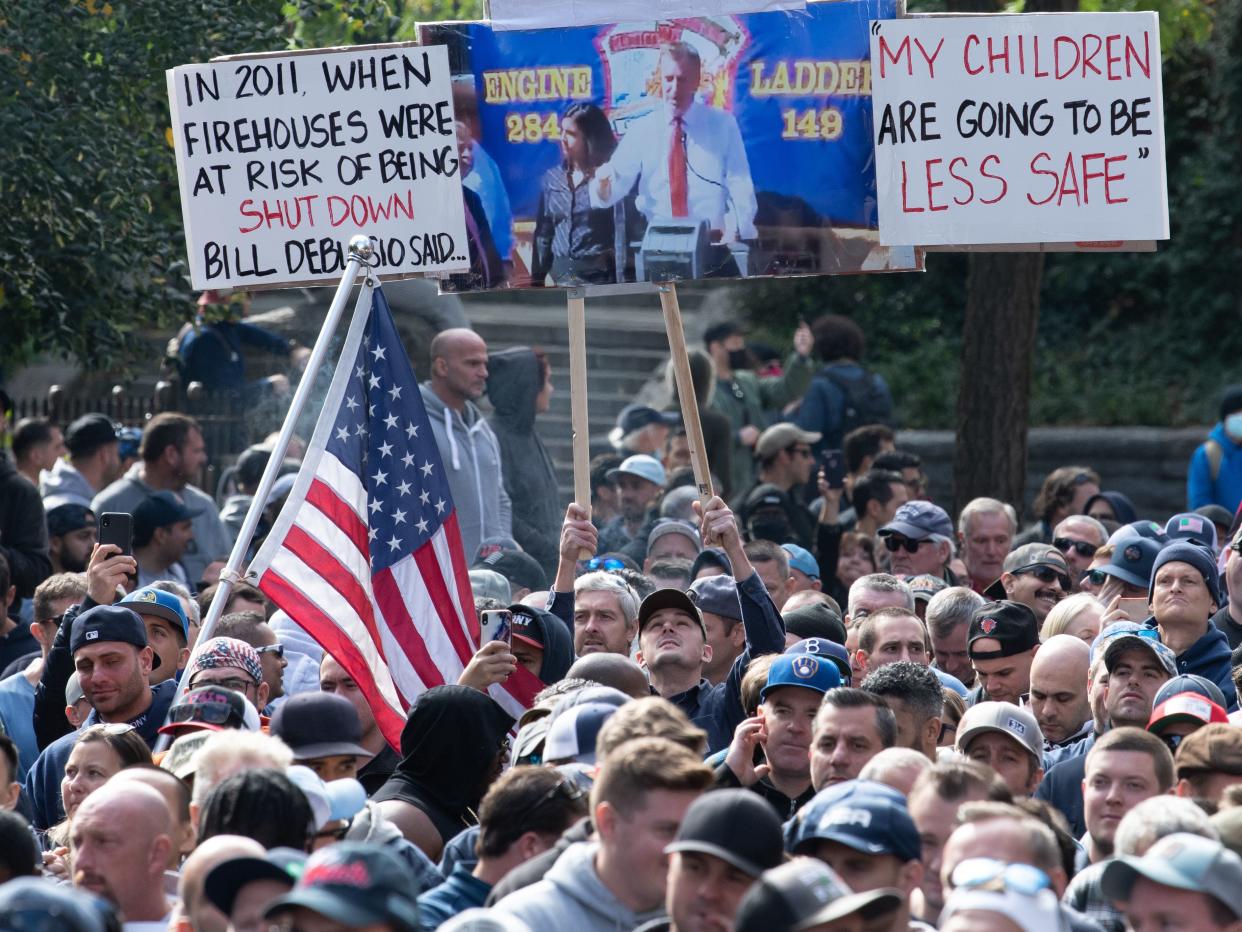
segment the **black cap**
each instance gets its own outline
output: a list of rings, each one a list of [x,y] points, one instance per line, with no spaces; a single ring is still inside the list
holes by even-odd
[[[151,539],[156,529],[196,517],[201,511],[188,508],[180,498],[170,491],[161,491],[153,494],[137,505],[133,511],[133,536],[135,544],[140,546]]]
[[[628,434],[653,424],[663,424],[671,427],[680,421],[680,414],[674,413],[663,413],[651,407],[637,404],[632,404],[622,409],[617,418],[616,425],[622,435]]]
[[[357,711],[347,699],[332,693],[310,691],[297,694],[286,699],[275,712],[270,721],[270,733],[281,739],[293,752],[295,760],[306,760],[339,755],[352,755],[369,758],[375,755],[361,746],[362,731]]]
[[[271,448],[259,445],[255,445],[248,448],[240,454],[235,465],[237,480],[248,487],[256,487],[259,482],[270,458]]]
[[[47,526],[49,537],[59,537],[95,524],[95,516],[90,508],[81,504],[73,502],[66,502],[50,508],[46,513]]]
[[[292,907],[304,907],[336,922],[349,926],[388,924],[397,932],[420,932],[418,910],[409,879],[409,870],[397,856],[379,845],[345,841],[335,844],[314,853],[307,861],[300,877],[292,891],[271,903],[265,911],[265,917],[271,918]]]
[[[781,822],[769,803],[748,789],[723,789],[700,796],[687,810],[674,841],[664,852],[694,851],[716,856],[753,877],[782,863],[784,851]]]
[[[545,645],[545,635],[542,621],[535,610],[527,606],[519,604],[509,605],[509,609],[513,614],[511,621],[511,636],[539,649],[543,649]]]
[[[70,638],[71,654],[75,654],[82,647],[97,643],[110,642],[129,643],[141,649],[148,646],[147,632],[143,620],[133,611],[122,606],[99,605],[82,612],[74,618]],[[159,655],[153,654],[153,668],[159,665]]]
[[[207,874],[204,880],[204,892],[209,902],[227,917],[231,914],[237,895],[243,887],[253,881],[268,880],[283,883],[291,890],[304,869],[307,858],[305,853],[291,848],[279,847],[268,851],[264,857],[237,857],[218,863]]]
[[[1039,644],[1039,623],[1030,607],[1008,599],[986,604],[975,611],[971,619],[968,635],[968,653],[972,659],[995,659],[1015,655],[1031,649]],[[972,648],[973,643],[983,637],[999,641],[999,650],[979,652]]]
[[[662,588],[653,592],[644,599],[640,605],[638,616],[640,633],[652,615],[659,610],[669,608],[676,609],[685,613],[698,623],[706,639],[707,636],[706,628],[699,609],[687,594],[681,590],[673,588]]]
[[[64,434],[64,442],[72,457],[87,456],[106,444],[118,442],[117,431],[118,427],[111,419],[100,413],[90,413],[77,418],[69,425]]]
[[[855,894],[827,864],[812,858],[797,858],[764,873],[752,886],[739,903],[734,926],[735,932],[764,932],[801,930],[858,913],[866,920],[895,911],[904,900],[899,890],[880,888]]]
[[[840,615],[825,602],[815,601],[781,613],[787,632],[795,635],[800,638],[821,638],[844,645],[847,638],[847,633]]]
[[[489,569],[505,577],[514,589],[526,588],[536,592],[547,589],[546,575],[541,565],[527,553],[518,550],[500,549],[475,562],[473,568],[482,568]]]

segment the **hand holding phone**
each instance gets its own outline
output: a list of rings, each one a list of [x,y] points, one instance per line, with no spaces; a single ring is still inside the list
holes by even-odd
[[[97,538],[100,545],[111,544],[120,548],[120,553],[124,555],[132,555],[132,515],[124,512],[105,512],[98,517],[97,532]]]
[[[510,610],[505,609],[485,610],[480,614],[480,646],[498,640],[507,644],[511,643],[512,622],[513,614]]]
[[[1140,597],[1133,598],[1121,598],[1118,602],[1118,608],[1125,613],[1131,621],[1141,624],[1149,617],[1150,613],[1147,599]]]
[[[824,473],[825,480],[829,489],[843,489],[847,472],[843,451],[838,449],[824,450],[821,456],[821,467]]]

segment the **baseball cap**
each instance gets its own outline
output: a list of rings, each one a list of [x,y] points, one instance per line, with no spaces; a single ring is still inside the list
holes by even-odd
[[[141,616],[154,616],[169,622],[175,628],[180,630],[188,642],[189,636],[189,623],[179,598],[172,593],[161,590],[150,585],[128,593],[118,604],[126,606]]]
[[[787,448],[796,443],[815,444],[822,438],[822,433],[804,430],[789,422],[783,422],[765,429],[760,435],[755,444],[755,455],[762,458],[771,456],[782,450]]]
[[[693,562],[691,568],[690,575],[693,580],[705,566],[714,566],[724,570],[726,574],[731,573],[731,564],[723,549],[708,547],[701,550]]]
[[[1118,545],[1123,541],[1138,538],[1151,540],[1163,546],[1170,542],[1168,535],[1165,531],[1164,526],[1156,522],[1146,519],[1139,519],[1124,524],[1109,537],[1108,544]]]
[[[508,579],[492,569],[475,568],[468,571],[472,592],[475,598],[493,598],[502,603],[510,603],[512,591]]]
[[[88,413],[72,421],[64,432],[64,444],[73,458],[87,456],[106,444],[118,442],[118,427],[110,418],[100,413]]]
[[[79,888],[48,882],[41,877],[13,877],[0,886],[0,928],[11,929],[55,930],[59,932],[106,932],[120,927],[119,919],[107,902]],[[37,921],[28,926],[18,922],[27,916]]]
[[[236,896],[245,885],[255,880],[268,880],[285,883],[291,889],[304,868],[307,857],[305,853],[291,848],[281,847],[268,850],[264,857],[245,856],[232,858],[215,865],[207,874],[204,881],[204,892],[208,900],[227,917],[232,913]]]
[[[1228,715],[1225,709],[1214,702],[1195,693],[1180,693],[1154,706],[1149,722],[1146,727],[1152,733],[1159,734],[1169,725],[1180,723],[1188,723],[1198,726],[1214,723],[1228,723]]]
[[[748,516],[763,508],[775,508],[785,510],[789,508],[791,504],[789,496],[775,485],[768,483],[760,483],[749,492],[744,500],[742,511]]]
[[[1242,729],[1229,724],[1212,723],[1196,730],[1182,740],[1175,755],[1175,763],[1179,777],[1188,772],[1204,771],[1242,776]]]
[[[809,654],[823,657],[832,661],[836,666],[843,682],[849,684],[852,674],[849,652],[843,644],[826,639],[813,637],[799,640],[792,645],[786,648],[785,654]]]
[[[1227,528],[1232,525],[1233,515],[1229,510],[1220,505],[1213,503],[1209,503],[1193,510],[1192,514],[1202,516],[1214,525]],[[1218,532],[1218,542],[1221,540]]]
[[[1008,600],[1002,600],[982,605],[973,613],[968,630],[968,652],[970,657],[976,659],[993,659],[1011,656],[1030,650],[1039,644],[1039,624],[1031,608],[1024,604]],[[990,651],[975,651],[972,644],[981,639],[992,639],[1000,644],[999,649]]]
[[[215,684],[187,690],[168,712],[168,722],[159,729],[160,734],[179,734],[195,731],[218,731],[230,729],[258,731],[261,725],[258,710],[240,693]]]
[[[1141,628],[1136,631],[1123,631],[1114,633],[1106,642],[1103,655],[1105,667],[1110,673],[1119,656],[1126,651],[1138,647],[1145,648],[1153,654],[1170,677],[1176,676],[1178,671],[1176,655],[1159,640],[1159,632],[1152,628]]]
[[[948,584],[944,579],[928,574],[908,576],[902,577],[903,581],[907,584],[916,600],[929,601],[933,596],[947,588]]]
[[[1147,588],[1150,583],[1154,564],[1161,551],[1161,544],[1154,540],[1136,535],[1117,542],[1107,564],[1098,568],[1105,575],[1112,576],[1132,585]]]
[[[46,512],[46,518],[49,537],[59,537],[77,530],[93,525],[95,521],[94,513],[89,507],[72,501],[63,501],[62,503],[49,508]],[[45,500],[45,506],[50,503],[50,498]]]
[[[1193,512],[1173,515],[1165,524],[1165,532],[1171,541],[1184,540],[1215,550],[1217,541],[1216,529],[1212,521],[1201,515]]]
[[[671,412],[661,412],[649,406],[638,404],[632,404],[624,407],[618,414],[615,425],[618,441],[626,435],[653,424],[663,424],[667,426],[672,426],[680,423],[681,417],[679,413]]]
[[[1119,856],[1106,863],[1101,878],[1102,891],[1108,899],[1123,902],[1129,899],[1134,883],[1140,876],[1160,885],[1207,894],[1217,899],[1238,917],[1242,917],[1242,858],[1217,841],[1186,833],[1174,833],[1157,840],[1142,857]]]
[[[814,858],[797,858],[762,874],[740,901],[735,919],[734,932],[771,932],[777,930],[801,930],[859,913],[865,919],[874,919],[895,911],[904,900],[903,894],[895,888],[880,888],[855,894],[828,865]]]
[[[1191,566],[1200,573],[1214,603],[1219,607],[1222,603],[1219,587],[1219,576],[1215,559],[1211,553],[1203,547],[1193,543],[1179,541],[1165,546],[1155,559],[1147,586],[1149,601],[1154,594],[1156,575],[1163,566],[1173,562],[1182,562]]]
[[[537,611],[530,607],[518,603],[508,607],[513,614],[510,625],[511,637],[542,650],[545,646],[545,634],[542,621]]]
[[[541,565],[529,554],[519,550],[500,549],[477,561],[474,567],[489,569],[508,579],[511,590],[525,588],[535,591],[547,589],[546,575]]]
[[[310,806],[316,832],[331,822],[350,820],[366,806],[366,791],[356,779],[348,778],[325,781],[309,768],[295,764],[286,769],[285,774],[305,796]]]
[[[1201,676],[1193,674],[1180,674],[1173,677],[1160,687],[1154,698],[1154,705],[1158,706],[1165,701],[1175,695],[1186,694],[1195,694],[1205,697],[1221,707],[1227,707],[1228,703],[1219,687],[1213,682]]]
[[[687,595],[701,611],[740,621],[743,617],[735,579],[726,573],[697,579],[690,587]]]
[[[1056,547],[1040,543],[1029,543],[1021,546],[1007,554],[1002,566],[1002,572],[1017,575],[1028,573],[1045,567],[1057,574],[1063,590],[1068,593],[1072,587],[1072,581],[1069,574],[1069,568],[1064,556]],[[1002,581],[998,578],[982,594],[996,600],[1004,600],[1006,596]]]
[[[795,569],[812,579],[820,579],[820,570],[817,562],[811,553],[804,548],[794,543],[785,543],[780,546],[788,554],[788,561],[790,569]]]
[[[819,638],[844,644],[846,637],[846,630],[839,612],[834,606],[822,601],[815,601],[781,613],[787,633],[803,639]]]
[[[65,693],[65,697],[66,705],[71,706],[86,697],[80,683],[80,678],[76,670],[70,675],[66,684]]]
[[[690,540],[697,550],[703,548],[698,530],[688,522],[673,518],[662,518],[657,520],[649,534],[647,544],[649,551],[659,539],[670,534],[678,534]]]
[[[327,847],[311,855],[293,889],[269,905],[264,916],[271,918],[290,907],[303,906],[341,924],[359,926],[388,923],[398,932],[420,932],[418,911],[408,878],[408,869],[396,855],[377,845],[344,841]]]
[[[642,454],[636,454],[628,457],[616,468],[609,470],[606,476],[609,482],[615,482],[621,474],[628,475],[649,481],[662,487],[666,480],[665,470],[659,461],[650,455]]]
[[[486,557],[500,550],[521,550],[520,545],[511,536],[503,535],[493,535],[481,541],[474,555],[473,565],[477,565]]]
[[[161,768],[167,770],[182,780],[195,775],[197,765],[197,753],[211,735],[210,731],[199,730],[183,734],[175,738],[160,763]]]
[[[800,854],[808,843],[821,840],[835,841],[868,855],[892,854],[902,861],[918,860],[921,856],[920,836],[907,810],[905,798],[893,788],[875,781],[856,779],[825,788],[803,807],[796,824],[786,827],[786,848],[793,854]]]
[[[686,811],[674,841],[665,849],[665,853],[689,851],[714,855],[754,878],[782,863],[784,855],[781,822],[769,803],[750,790],[727,788],[704,794],[697,798]]]
[[[879,535],[885,537],[895,533],[910,539],[921,540],[933,534],[952,540],[954,533],[954,529],[952,521],[944,509],[930,502],[919,500],[899,505],[892,521],[880,528]]]
[[[350,701],[333,693],[311,691],[290,696],[276,710],[270,722],[270,734],[281,739],[293,752],[294,760],[306,760],[339,755],[349,755],[371,759],[375,754],[361,746],[362,731],[357,711]]]
[[[968,708],[958,724],[956,740],[957,749],[965,755],[971,739],[987,732],[996,732],[1009,736],[1031,754],[1037,762],[1042,764],[1044,738],[1038,722],[1028,710],[1008,702],[984,701]]]
[[[602,725],[617,711],[618,705],[602,702],[591,702],[573,706],[551,719],[543,747],[543,761],[572,760],[580,763],[595,764],[596,760],[595,742]]]
[[[71,654],[75,654],[82,647],[90,644],[106,642],[121,642],[131,644],[141,649],[148,646],[146,629],[140,617],[131,609],[117,605],[98,605],[80,613],[74,618],[70,635]],[[159,667],[159,656],[154,654],[153,667]]]
[[[685,612],[698,623],[705,637],[707,636],[706,628],[699,610],[690,596],[681,590],[673,588],[663,588],[653,592],[644,599],[640,605],[638,616],[640,633],[652,615],[661,609],[672,608]]]
[[[150,540],[156,530],[185,520],[189,520],[200,514],[200,510],[188,508],[174,493],[167,491],[160,491],[149,496],[137,505],[132,512],[133,520],[133,536],[135,543],[140,545]]]
[[[784,653],[777,656],[770,666],[766,682],[760,693],[760,701],[764,700],[769,692],[780,687],[803,687],[822,694],[841,685],[841,676],[836,664],[827,657],[820,658],[809,652]]]
[[[186,684],[192,683],[195,675],[205,669],[226,668],[235,668],[243,670],[255,684],[261,683],[263,679],[260,657],[253,647],[237,639],[225,637],[215,637],[198,645],[191,661],[184,674]]]

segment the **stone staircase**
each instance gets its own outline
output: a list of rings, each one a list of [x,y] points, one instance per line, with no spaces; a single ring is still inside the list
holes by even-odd
[[[662,407],[669,399],[661,384],[668,355],[668,343],[658,295],[652,293],[586,299],[588,402],[592,455],[611,449],[606,436],[614,426],[618,412],[627,404],[640,402]],[[552,366],[554,389],[549,412],[539,417],[535,427],[555,460],[562,494],[569,501],[573,488],[567,311],[563,292],[524,293],[462,296],[462,309],[476,331],[486,339],[490,350],[519,345],[537,346],[547,353]],[[707,312],[703,293],[686,289],[678,295],[689,347],[699,346]]]

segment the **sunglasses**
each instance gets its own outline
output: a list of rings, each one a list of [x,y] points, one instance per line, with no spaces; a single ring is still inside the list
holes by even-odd
[[[1108,578],[1108,574],[1099,569],[1095,569],[1084,573],[1080,581],[1085,581],[1096,587],[1102,587]]]
[[[255,652],[261,655],[269,653],[274,654],[277,658],[284,659],[285,647],[281,642],[277,644],[254,648]]]
[[[1029,574],[1045,584],[1050,584],[1056,580],[1064,592],[1070,592],[1072,588],[1072,582],[1069,576],[1043,564],[1035,564],[1020,567],[1012,571],[1014,575]]]
[[[562,778],[538,799],[523,810],[521,819],[516,820],[516,824],[525,824],[531,816],[539,810],[542,806],[555,799],[560,798],[573,803],[586,797],[586,791],[576,782],[566,778]]]
[[[1053,542],[1054,546],[1063,553],[1068,554],[1071,549],[1081,557],[1088,558],[1093,557],[1098,548],[1088,542],[1074,540],[1067,538],[1056,538]]]
[[[234,709],[226,703],[212,702],[198,702],[174,706],[169,713],[169,723],[179,723],[192,721],[206,724],[219,725],[225,725],[235,714]]]
[[[600,570],[608,570],[612,571],[624,569],[626,564],[619,559],[613,558],[608,558],[594,557],[586,562],[586,568],[591,571]]]
[[[1052,888],[1047,874],[1035,867],[1025,864],[1010,864],[990,858],[970,858],[959,863],[954,869],[950,877],[952,888],[985,889],[1015,892],[1027,896],[1033,896],[1043,890]]]
[[[914,540],[896,535],[889,535],[884,538],[884,543],[887,550],[891,553],[896,553],[899,549],[905,548],[906,552],[912,554],[916,552],[922,544],[931,542],[927,538],[920,540]]]
[[[198,680],[189,684],[189,689],[196,689],[202,687],[221,687],[245,694],[246,690],[255,686],[256,684],[250,681],[237,678],[231,678],[219,681]]]
[[[1161,741],[1169,748],[1170,752],[1176,754],[1178,748],[1186,736],[1171,734],[1160,736]]]

